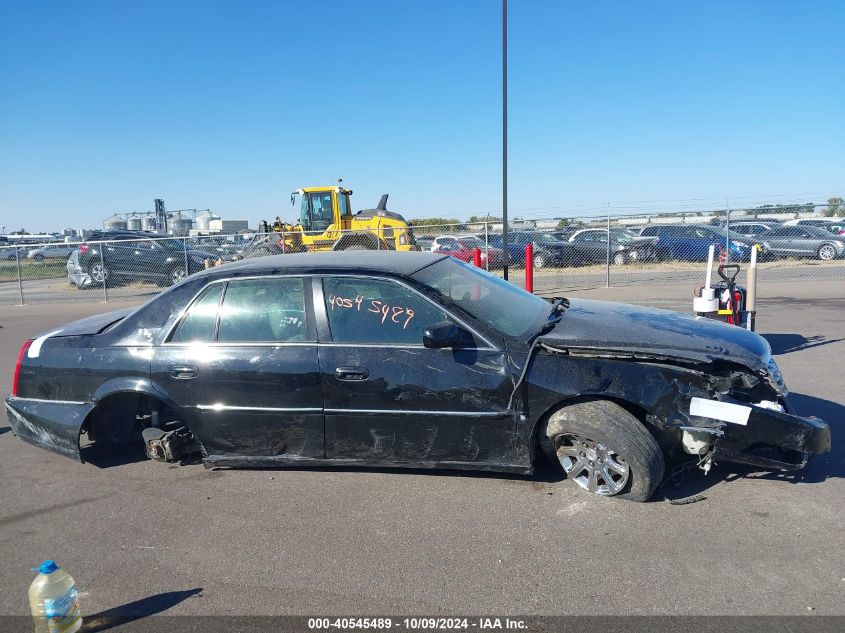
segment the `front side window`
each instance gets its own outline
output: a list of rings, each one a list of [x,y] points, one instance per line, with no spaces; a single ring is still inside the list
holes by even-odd
[[[350,215],[348,200],[348,194],[338,192],[337,196],[338,200],[339,211],[340,215]]]
[[[446,313],[412,290],[394,281],[359,277],[328,277],[323,280],[324,299],[333,342],[371,344],[422,345],[424,330],[430,326],[447,319]]]

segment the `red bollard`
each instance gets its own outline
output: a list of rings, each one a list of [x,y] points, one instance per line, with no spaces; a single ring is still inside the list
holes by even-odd
[[[525,290],[530,293],[533,293],[533,244],[529,242],[525,248]]]
[[[481,249],[477,247],[473,249],[473,265],[480,268],[482,266],[481,261]]]

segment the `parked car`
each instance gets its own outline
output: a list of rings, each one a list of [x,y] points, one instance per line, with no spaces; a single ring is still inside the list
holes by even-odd
[[[576,260],[573,246],[556,238],[550,233],[520,230],[508,231],[508,250],[510,263],[520,266],[525,266],[525,258],[526,246],[531,242],[533,249],[533,264],[535,268],[570,266],[575,264]],[[503,239],[501,234],[489,235],[489,242],[491,246],[501,249],[503,245]]]
[[[749,261],[752,248],[760,241],[731,231],[727,236],[725,230],[714,226],[685,224],[650,224],[641,229],[640,235],[646,237],[659,237],[661,247],[666,249],[667,254],[674,259],[690,261],[705,261],[711,244],[715,245],[718,250],[724,250],[727,241],[731,260],[736,261]],[[758,258],[766,259],[766,246],[758,246],[759,250]]]
[[[767,250],[780,256],[803,257],[814,257],[821,260],[831,260],[841,258],[845,253],[845,236],[835,235],[825,229],[806,225],[785,225],[757,236]]]
[[[785,226],[810,226],[824,229],[832,233],[840,235],[845,234],[845,218],[809,218],[807,219],[802,219],[790,220],[784,223]]]
[[[16,364],[11,395],[5,400],[12,429],[21,440],[78,460],[126,441],[142,441],[148,457],[171,463],[196,449],[209,467],[387,466],[490,470],[530,474],[544,454],[574,483],[593,494],[646,501],[661,483],[667,462],[689,453],[703,466],[715,460],[755,464],[770,469],[800,469],[811,455],[830,451],[830,429],[819,418],[796,416],[789,405],[786,386],[765,339],[744,329],[668,311],[590,300],[544,300],[474,266],[432,253],[346,252],[292,254],[248,260],[210,269],[188,278],[141,306],[82,319],[24,343]]]
[[[644,237],[622,228],[601,229],[597,228],[575,230],[568,238],[568,242],[573,245],[576,258],[581,262],[606,262],[609,256],[611,262],[618,265],[634,261],[654,261],[658,259],[658,237]],[[610,238],[610,247],[608,250],[608,234]]]
[[[97,231],[70,255],[67,263],[68,279],[80,289],[136,280],[150,281],[165,285],[171,285],[204,268],[206,260],[215,261],[219,255],[195,249],[181,240],[169,238],[161,240],[156,234],[128,231]]]
[[[59,243],[42,246],[38,248],[32,249],[27,253],[27,258],[37,261],[42,261],[45,259],[60,259],[65,260],[78,248],[79,244],[69,243]]]
[[[730,222],[730,230],[738,234],[748,236],[752,238],[781,226],[781,224],[776,222],[760,221],[742,221],[738,222]]]
[[[431,251],[435,238],[429,235],[423,235],[421,236],[415,236],[415,240],[421,251]]]
[[[451,256],[461,261],[472,263],[475,249],[479,248],[482,265],[488,268],[497,268],[502,266],[503,260],[503,250],[486,244],[480,238],[473,236],[456,237],[448,236],[441,236],[435,240],[433,252]]]

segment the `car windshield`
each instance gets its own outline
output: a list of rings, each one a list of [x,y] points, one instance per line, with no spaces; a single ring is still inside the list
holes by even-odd
[[[538,323],[549,316],[551,306],[548,302],[519,288],[513,284],[474,266],[450,258],[442,260],[419,271],[413,275],[414,279],[437,292],[478,320],[508,336],[521,337],[538,327]]]
[[[551,245],[549,246],[558,245],[562,242],[557,238],[550,234],[537,234],[534,239],[538,244]]]
[[[467,237],[460,237],[456,240],[463,245],[468,248],[485,248],[485,243],[480,238],[473,236]]]
[[[615,240],[620,241],[627,241],[639,239],[640,237],[642,237],[627,229],[611,229],[611,234]]]

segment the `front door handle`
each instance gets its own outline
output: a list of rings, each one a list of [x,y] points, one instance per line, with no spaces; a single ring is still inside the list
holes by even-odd
[[[185,365],[170,366],[170,374],[173,378],[182,380],[194,378],[198,376],[198,370],[197,366]]]
[[[347,381],[362,381],[368,379],[369,373],[367,369],[362,367],[339,367],[335,370],[335,374],[338,380]]]

